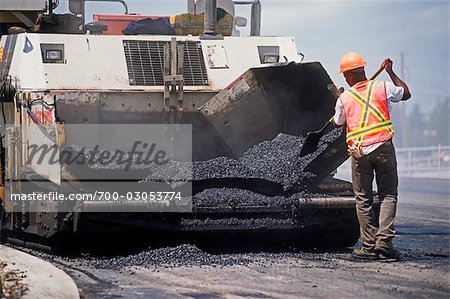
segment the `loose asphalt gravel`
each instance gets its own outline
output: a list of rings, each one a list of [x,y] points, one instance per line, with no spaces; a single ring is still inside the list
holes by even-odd
[[[169,160],[166,164],[160,165],[153,163],[148,165],[131,163],[130,172],[148,170],[148,175],[142,179],[141,183],[152,181],[159,181],[170,182],[175,187],[186,181],[196,181],[227,178],[260,179],[279,184],[286,190],[303,183],[305,179],[313,175],[304,171],[305,167],[313,160],[328,148],[329,144],[338,138],[342,132],[342,128],[336,128],[325,135],[321,138],[316,151],[301,158],[300,153],[305,137],[280,134],[272,140],[262,142],[249,149],[238,160],[226,157],[220,157],[205,161],[181,162]],[[115,162],[104,164],[96,162],[87,164],[88,170],[97,171],[124,169],[127,163],[119,163]],[[89,151],[77,145],[69,145],[65,150],[82,153],[80,160],[89,160]],[[136,158],[124,156],[123,161],[131,160],[136,162]],[[99,160],[97,153],[94,160]]]

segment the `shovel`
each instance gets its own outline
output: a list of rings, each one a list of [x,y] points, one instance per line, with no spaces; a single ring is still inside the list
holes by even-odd
[[[300,157],[302,157],[311,153],[312,153],[317,150],[317,147],[321,137],[331,130],[334,126],[331,122],[332,117],[322,128],[317,131],[313,131],[308,133],[300,153]],[[368,79],[372,80],[376,78],[384,69],[385,68],[381,67]]]

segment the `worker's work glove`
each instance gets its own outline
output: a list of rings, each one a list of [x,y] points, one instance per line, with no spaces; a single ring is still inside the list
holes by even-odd
[[[362,158],[360,157],[364,156],[362,149],[363,148],[359,145],[351,145],[353,146],[349,146],[347,150],[348,155],[355,158]]]

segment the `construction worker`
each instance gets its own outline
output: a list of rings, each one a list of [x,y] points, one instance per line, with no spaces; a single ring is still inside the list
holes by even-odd
[[[340,69],[351,89],[342,93],[336,103],[335,114],[331,121],[337,126],[347,124],[347,133],[346,138],[349,154],[352,158],[352,175],[353,189],[356,199],[356,207],[357,215],[360,226],[360,236],[363,247],[354,249],[352,254],[355,258],[364,259],[376,259],[380,258],[399,259],[399,254],[393,247],[392,240],[395,234],[394,225],[398,193],[397,189],[398,185],[397,166],[394,146],[392,142],[394,131],[389,110],[391,102],[405,101],[411,97],[408,87],[393,71],[393,61],[388,58],[383,61],[382,66],[390,76],[392,82],[367,80],[365,72],[366,61],[357,53],[352,52],[344,55],[340,62]],[[377,220],[372,206],[373,202],[372,184],[375,175],[378,191],[378,196],[381,202],[379,219]]]

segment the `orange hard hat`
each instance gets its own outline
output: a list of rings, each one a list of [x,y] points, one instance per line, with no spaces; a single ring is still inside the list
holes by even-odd
[[[344,72],[362,67],[366,66],[366,62],[363,58],[362,56],[355,52],[350,52],[343,55],[340,61],[340,73],[344,73]]]

